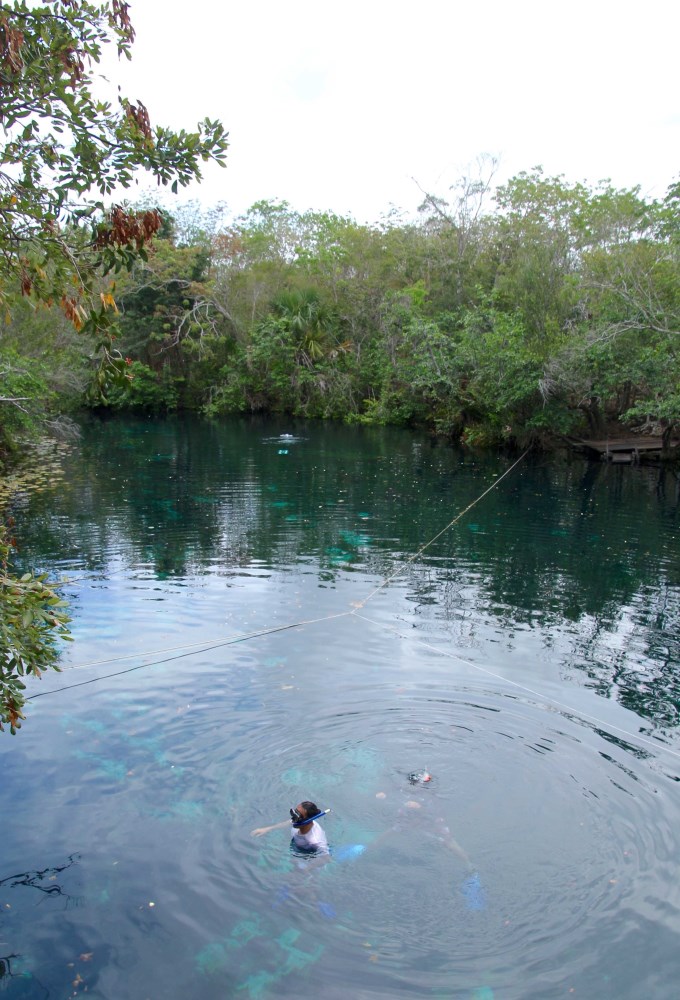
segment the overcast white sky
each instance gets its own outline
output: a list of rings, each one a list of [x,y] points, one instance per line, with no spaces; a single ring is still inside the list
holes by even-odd
[[[237,214],[259,198],[285,198],[294,208],[328,210],[373,222],[393,205],[412,213],[422,199],[416,183],[442,194],[483,153],[500,156],[499,180],[539,164],[550,174],[564,174],[568,181],[610,179],[618,186],[642,185],[643,193],[660,196],[680,173],[679,0],[574,0],[569,4],[552,0],[490,0],[481,4],[454,0],[341,0],[241,0],[227,4],[208,0],[131,0],[130,14],[137,33],[132,63],[121,63],[117,76],[125,95],[145,102],[153,124],[191,128],[205,115],[219,118],[231,134],[228,169],[209,168],[202,188],[190,191],[208,206],[222,200]]]

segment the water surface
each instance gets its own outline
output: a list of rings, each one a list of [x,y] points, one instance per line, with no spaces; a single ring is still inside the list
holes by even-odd
[[[680,575],[677,478],[669,472],[527,457],[505,477],[515,458],[466,453],[412,432],[252,420],[222,422],[91,421],[64,460],[64,480],[13,498],[23,561],[68,577],[75,641],[64,655],[64,671],[32,685],[28,719],[17,738],[1,737],[3,854],[0,876],[0,982],[10,997],[172,998],[291,997],[319,988],[328,999],[412,997],[537,1000],[565,997],[667,1000],[680,974],[678,606]],[[333,810],[323,823],[334,849],[362,844],[360,857],[312,873],[298,871],[283,830],[253,839],[251,829],[286,818],[290,806],[307,797]],[[442,817],[471,860],[482,888],[474,906],[465,892],[466,865],[428,833]],[[422,766],[434,773],[430,787],[413,790],[405,775]],[[419,802],[410,822],[388,835],[408,799]]]

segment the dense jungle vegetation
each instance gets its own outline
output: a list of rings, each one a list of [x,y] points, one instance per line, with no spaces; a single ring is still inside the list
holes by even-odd
[[[4,415],[5,438],[26,422],[32,409],[57,415],[80,405],[159,412],[182,409],[213,416],[237,412],[269,411],[316,418],[424,426],[472,444],[550,442],[566,434],[600,436],[626,428],[663,431],[668,442],[680,419],[680,184],[673,184],[663,200],[646,200],[639,191],[573,184],[535,169],[493,189],[490,175],[464,178],[451,188],[449,201],[425,194],[418,221],[407,221],[395,214],[372,226],[324,212],[299,212],[284,202],[261,201],[240,217],[230,220],[224,205],[205,213],[194,203],[166,215],[148,253],[100,279],[100,292],[117,303],[116,346],[125,360],[124,377],[103,382],[95,351],[62,313],[23,300],[2,331],[0,356],[13,393],[26,397],[26,410]]]

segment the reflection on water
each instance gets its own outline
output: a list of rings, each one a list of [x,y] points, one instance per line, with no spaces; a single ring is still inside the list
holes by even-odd
[[[13,888],[17,886],[24,886],[32,888],[47,895],[58,895],[63,897],[67,903],[73,901],[74,897],[66,891],[62,882],[58,881],[59,874],[77,863],[77,856],[71,855],[64,864],[43,869],[39,871],[32,871],[19,873],[0,879],[0,887]]]
[[[407,560],[508,468],[510,460],[461,452],[407,432],[237,421],[216,425],[168,421],[89,423],[55,490],[15,500],[22,558],[71,577],[75,640],[64,674],[43,679],[19,737],[0,743],[4,766],[0,802],[6,820],[0,895],[0,981],[10,997],[89,995],[104,997],[292,997],[322,984],[326,998],[409,997],[540,1000],[566,996],[667,999],[680,971],[678,660],[678,484],[669,471],[528,460],[417,559]],[[286,818],[291,805],[307,797],[333,810],[322,822],[339,861],[319,870],[299,870],[284,829],[256,839],[249,830]],[[429,786],[413,789],[406,775],[425,766],[435,777]],[[447,848],[445,826],[470,862]],[[255,637],[268,628],[327,619]],[[397,574],[364,605],[381,580]]]

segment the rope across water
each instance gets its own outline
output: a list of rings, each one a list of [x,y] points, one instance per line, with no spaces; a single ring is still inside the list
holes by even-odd
[[[398,577],[435,542],[448,531],[516,469],[529,453],[528,448],[512,465],[448,523],[386,577],[362,600],[354,602],[351,610],[338,612],[316,618],[304,619],[247,633],[238,633],[204,642],[183,645],[95,661],[77,665],[72,669],[80,669],[135,658],[157,657],[161,653],[174,653],[178,650],[187,650],[172,656],[166,656],[120,670],[31,695],[25,700],[28,701],[125,675],[142,669],[261,637],[314,624],[352,617],[393,633],[402,638],[407,637],[395,627],[374,620],[360,613],[366,604]],[[422,647],[467,664],[479,672],[523,691],[537,700],[574,715],[611,728],[633,740],[680,758],[680,753],[662,744],[583,712],[574,710],[564,703],[505,677],[462,656],[409,635],[409,639]]]
[[[393,580],[397,577],[431,545],[457,523],[460,519],[493,490],[513,471],[528,454],[527,449],[514,464],[510,467],[474,500],[409,558],[401,563],[397,569],[383,579],[379,585],[361,601],[353,602],[353,610],[329,614],[320,618],[306,619],[278,626],[274,626],[248,633],[241,633],[193,644],[187,644],[93,661],[76,665],[71,669],[84,669],[90,667],[134,658],[156,656],[182,649],[190,651],[178,656],[160,659],[115,673],[104,675],[99,679],[106,679],[158,664],[190,655],[194,652],[203,652],[261,636],[320,622],[348,616],[364,606]],[[50,691],[34,695],[25,700],[31,700],[54,692]],[[54,689],[61,691],[81,684]]]

